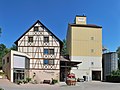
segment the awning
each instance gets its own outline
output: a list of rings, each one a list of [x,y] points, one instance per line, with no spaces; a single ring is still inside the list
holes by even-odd
[[[60,63],[60,67],[64,67],[68,68],[75,67],[79,67],[77,65],[83,62],[71,61],[67,59],[61,58]]]

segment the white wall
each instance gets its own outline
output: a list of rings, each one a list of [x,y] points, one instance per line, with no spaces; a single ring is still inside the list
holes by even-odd
[[[78,78],[83,78],[83,76],[88,76],[88,79],[91,80],[92,80],[92,71],[101,71],[101,80],[102,78],[102,57],[97,57],[83,56],[72,56],[71,59],[71,61],[81,62],[83,62],[77,65],[78,67],[79,68],[74,67],[72,68],[71,73],[75,73],[77,79]]]

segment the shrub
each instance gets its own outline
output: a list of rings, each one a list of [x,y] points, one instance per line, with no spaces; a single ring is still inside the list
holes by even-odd
[[[114,76],[108,75],[110,76],[106,76],[106,81],[109,82],[113,82],[120,83],[120,76]]]
[[[28,82],[25,80],[23,80],[23,83],[26,84]]]
[[[26,78],[26,81],[29,82],[33,79],[30,78]]]
[[[23,82],[20,80],[18,80],[17,83],[19,85]]]
[[[111,74],[111,76],[120,76],[120,70],[115,70],[117,71],[112,71]]]
[[[6,74],[4,72],[0,72],[1,77],[2,76]]]
[[[2,88],[0,88],[0,90],[5,90]]]
[[[52,79],[52,84],[58,83],[58,80]]]

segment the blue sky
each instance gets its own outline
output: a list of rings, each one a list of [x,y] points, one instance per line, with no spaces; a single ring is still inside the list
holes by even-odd
[[[77,15],[81,15],[85,14],[87,17],[87,23],[90,24],[95,24],[99,25],[103,27],[102,34],[103,32],[103,45],[107,47],[111,51],[115,51],[120,44],[120,0],[0,0],[0,26],[2,29],[2,35],[0,38],[0,43],[4,43],[7,47],[13,46],[11,45],[33,24],[38,20],[39,20],[47,27],[59,38],[62,40],[66,37],[66,35],[67,27],[68,23],[73,23],[76,14]]]

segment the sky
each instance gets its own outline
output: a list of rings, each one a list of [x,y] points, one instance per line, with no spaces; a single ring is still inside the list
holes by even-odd
[[[50,29],[50,31],[54,33],[60,40],[62,40],[66,38],[66,35],[68,23],[73,23],[76,15],[83,15],[83,14],[87,16],[87,23],[90,24],[95,24],[101,26],[102,26],[102,44],[111,51],[116,51],[116,50],[120,44],[120,0],[0,0],[0,26],[2,29],[2,34],[0,38],[0,43],[1,43],[5,44],[8,48],[12,46],[17,39],[30,27],[38,20],[40,20],[46,27]]]

